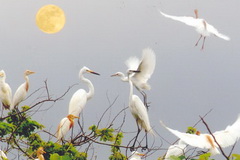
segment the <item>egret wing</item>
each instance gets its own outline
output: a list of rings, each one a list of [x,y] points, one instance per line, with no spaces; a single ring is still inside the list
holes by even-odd
[[[132,70],[137,71],[138,67],[140,63],[140,62],[139,58],[135,57],[129,57],[125,62],[125,63],[128,68],[128,70]]]
[[[207,30],[213,34],[214,35],[225,40],[228,40],[229,42],[230,38],[229,37],[221,33],[219,33],[217,29],[211,25],[209,24],[207,24]]]
[[[60,122],[58,126],[57,135],[57,139],[59,140],[65,136],[69,130],[70,128],[70,122],[68,118],[66,117],[64,118],[63,118]]]
[[[195,27],[199,26],[200,21],[198,21],[200,20],[193,17],[183,16],[174,16],[166,14],[160,11],[159,11],[162,15],[168,18],[178,21],[185,23],[187,25]]]

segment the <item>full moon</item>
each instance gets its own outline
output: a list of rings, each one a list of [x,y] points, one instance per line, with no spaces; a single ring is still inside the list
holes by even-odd
[[[48,33],[50,34],[59,32],[64,27],[65,23],[65,15],[63,10],[57,6],[55,5],[46,5],[39,9],[39,10],[36,15],[36,23],[40,30],[46,33]]]

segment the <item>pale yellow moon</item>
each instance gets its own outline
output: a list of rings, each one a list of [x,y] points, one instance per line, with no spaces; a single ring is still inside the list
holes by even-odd
[[[55,5],[49,4],[51,5],[42,6],[44,7],[40,8],[36,15],[36,23],[40,30],[46,33],[55,33],[60,31],[64,27],[66,19],[65,20],[65,15],[63,10],[57,6]]]

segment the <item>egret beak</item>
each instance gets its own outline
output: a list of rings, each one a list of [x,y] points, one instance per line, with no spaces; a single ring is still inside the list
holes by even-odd
[[[112,77],[117,76],[119,74],[114,74],[112,75],[110,76]]]
[[[77,116],[73,116],[73,118],[77,118],[79,119],[81,118]]]
[[[87,72],[97,75],[101,75],[100,74],[91,70],[87,70]]]
[[[145,156],[145,154],[139,153],[136,154],[140,156]]]
[[[5,75],[2,73],[0,73],[0,77],[3,77]]]

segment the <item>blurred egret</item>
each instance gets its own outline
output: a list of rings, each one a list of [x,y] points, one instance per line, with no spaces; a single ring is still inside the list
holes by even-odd
[[[14,109],[14,107],[19,105],[23,100],[25,100],[27,93],[29,89],[29,80],[28,76],[35,73],[35,72],[28,70],[27,69],[24,73],[24,76],[25,82],[19,86],[15,93],[13,97],[13,100],[10,108],[13,109]]]
[[[12,96],[12,92],[10,86],[9,87],[8,83],[5,82],[6,78],[6,75],[3,69],[2,71],[1,69],[0,74],[0,99],[4,108],[7,109],[9,109],[11,105]]]
[[[229,41],[230,39],[229,37],[218,32],[218,30],[211,25],[206,22],[207,21],[203,19],[198,17],[198,11],[196,8],[194,11],[196,17],[179,16],[174,16],[168,15],[160,11],[161,14],[166,17],[174,20],[182,22],[190,26],[195,27],[196,31],[200,34],[200,37],[195,45],[196,47],[198,44],[198,43],[201,39],[203,37],[202,49],[204,49],[204,45],[206,37],[211,35],[212,34],[218,37]]]
[[[151,77],[154,71],[156,62],[156,58],[155,54],[153,50],[149,48],[145,48],[142,52],[142,59],[140,60],[136,57],[131,57],[124,63],[126,64],[128,68],[127,72],[131,70],[133,71],[137,71],[139,72],[132,73],[130,76],[130,78],[133,84],[137,89],[143,96],[144,98],[144,103],[146,107],[147,105],[147,98],[146,93],[142,90],[150,90],[151,88],[151,87],[148,83],[148,81]],[[128,80],[128,76],[125,76],[124,73],[120,72],[117,72],[114,74],[110,76],[118,76],[120,77],[122,81],[127,82]]]
[[[95,72],[84,66],[80,71],[79,73],[79,77],[84,83],[88,85],[89,91],[90,92],[86,92],[84,89],[80,89],[75,92],[72,97],[69,103],[69,114],[71,114],[75,116],[79,116],[80,113],[85,106],[88,100],[92,98],[94,94],[94,87],[90,80],[84,77],[83,74],[88,73],[99,75],[101,74]]]
[[[59,141],[64,138],[64,137],[67,133],[73,126],[74,124],[74,119],[76,118],[80,118],[74,115],[70,114],[69,115],[61,120],[59,125],[58,126],[57,133],[57,137],[58,141]]]
[[[146,148],[148,147],[147,140],[147,134],[148,132],[152,134],[154,134],[154,133],[151,127],[148,115],[147,110],[140,98],[136,95],[133,95],[133,84],[130,78],[129,79],[130,90],[129,97],[129,107],[132,114],[136,121],[138,129],[137,136],[136,134],[135,140],[133,144],[132,148],[134,148],[137,138],[141,130],[144,129],[146,134]],[[129,71],[128,75],[131,74],[132,71]],[[133,72],[135,72],[134,70]]]
[[[213,155],[221,153],[219,152],[217,143],[223,148],[231,146],[235,144],[239,138],[240,136],[240,114],[237,119],[231,126],[227,126],[225,130],[217,131],[213,133],[213,135],[205,133],[206,134],[202,134],[199,132],[197,132],[197,134],[182,133],[176,130],[169,128],[163,124],[163,122],[160,123],[168,130],[187,144],[191,145],[191,146],[200,148],[205,149],[209,149],[212,156]],[[213,136],[216,138],[217,144],[214,140]]]
[[[8,159],[5,153],[1,150],[0,151],[0,160],[8,160]]]
[[[178,156],[176,157],[183,155],[184,155],[187,145],[184,141],[180,140],[179,139],[178,144],[176,144],[169,146],[169,147],[165,156],[165,160],[171,160],[171,158],[169,157],[174,156]]]
[[[45,152],[43,147],[39,147],[37,151],[37,156],[38,158],[34,160],[45,160],[44,156],[42,155],[46,153],[47,152]]]
[[[145,154],[140,153],[136,151],[133,151],[131,156],[129,157],[130,159],[128,160],[141,160],[141,156],[142,158]]]

